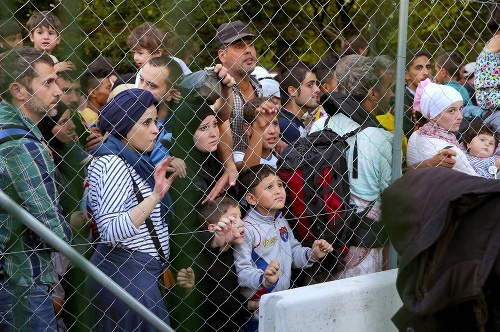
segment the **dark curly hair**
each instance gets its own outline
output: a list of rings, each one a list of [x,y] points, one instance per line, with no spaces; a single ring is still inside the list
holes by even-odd
[[[496,131],[497,131],[497,127],[493,125],[489,124],[479,123],[472,123],[465,133],[463,139],[465,144],[470,144],[474,138],[475,137],[482,134],[488,135],[492,136],[495,140],[495,150],[500,140],[498,135]]]
[[[269,165],[264,164],[260,164],[251,167],[246,171],[240,179],[240,181],[243,186],[248,192],[252,192],[252,189],[259,185],[261,181],[265,178],[270,175],[277,175],[277,170]]]

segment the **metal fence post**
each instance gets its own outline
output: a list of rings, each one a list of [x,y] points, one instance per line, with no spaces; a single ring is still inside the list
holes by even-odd
[[[408,20],[408,16],[409,0],[403,0],[400,2],[399,21],[397,59],[395,109],[395,121],[393,142],[392,181],[394,181],[400,177],[402,171],[401,167],[402,153],[402,138],[401,134],[403,130],[403,114],[404,100],[405,78],[406,55]],[[397,268],[397,254],[391,243],[390,247],[389,258],[389,269]]]

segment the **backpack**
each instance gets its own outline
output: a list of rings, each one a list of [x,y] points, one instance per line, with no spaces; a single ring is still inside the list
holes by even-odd
[[[11,125],[5,125],[0,127],[0,144],[13,140],[15,140],[23,138],[33,139],[34,140],[39,141],[34,135],[23,126]]]
[[[330,117],[325,120],[325,128],[299,139],[284,149],[278,161],[278,174],[286,186],[287,194],[287,216],[296,237],[304,246],[312,246],[314,240],[322,238],[333,244],[335,256],[333,261],[328,262],[323,260],[321,264],[328,268],[333,268],[336,263],[336,258],[342,258],[347,252],[348,245],[357,245],[367,247],[383,246],[377,240],[380,229],[372,230],[376,223],[366,216],[373,205],[374,201],[362,212],[356,213],[355,208],[349,205],[350,197],[349,176],[346,153],[349,147],[347,140],[371,125],[362,125],[356,129],[341,136],[327,127]],[[357,139],[354,143],[353,177],[357,179]],[[386,241],[380,236],[381,241]]]
[[[18,140],[24,138],[34,140],[40,143],[40,140],[30,131],[26,127],[21,125],[16,125],[10,124],[8,125],[4,125],[0,126],[0,144],[2,144],[14,140]],[[41,244],[45,248],[52,248],[51,245],[46,243],[38,234],[34,232],[29,228],[30,236],[35,243]]]

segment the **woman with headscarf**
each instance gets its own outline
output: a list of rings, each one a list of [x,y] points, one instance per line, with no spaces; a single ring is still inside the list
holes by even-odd
[[[166,172],[175,171],[169,166],[173,157],[168,157],[154,168],[148,154],[154,147],[158,133],[156,107],[158,102],[150,92],[139,89],[130,89],[122,92],[103,106],[99,113],[99,130],[110,133],[103,143],[94,153],[94,157],[88,169],[88,180],[89,184],[88,203],[100,235],[100,241],[90,261],[99,268],[162,320],[169,323],[168,313],[157,281],[164,270],[160,254],[162,251],[166,259],[169,255],[169,242],[168,215],[167,192],[176,176],[176,172],[167,177]],[[105,288],[89,277],[88,285],[93,304],[97,307],[95,320],[97,331],[154,331],[153,327]],[[147,224],[152,224],[161,246],[156,248]]]
[[[428,78],[419,84],[416,91],[413,106],[415,110],[421,113],[428,122],[411,135],[408,143],[407,160],[409,165],[415,165],[429,159],[447,149],[453,149],[456,154],[453,169],[458,171],[477,176],[477,174],[469,163],[465,154],[461,148],[454,133],[458,130],[462,119],[463,100],[460,94],[454,89],[448,86],[432,83]]]
[[[192,267],[195,271],[199,265],[196,261],[202,251],[204,246],[210,243],[213,233],[207,233],[199,213],[202,201],[214,186],[223,173],[224,167],[217,157],[216,152],[220,137],[219,127],[221,123],[205,100],[197,95],[197,86],[199,82],[204,82],[203,72],[198,72],[189,76],[178,86],[184,98],[173,113],[173,142],[170,152],[185,161],[187,170],[186,178],[177,180],[170,191],[174,204],[175,217],[171,224],[171,249],[172,265],[176,271]],[[200,284],[187,296],[183,290],[176,286],[172,290],[176,308],[172,308],[171,314],[173,327],[178,331],[205,331],[202,326],[205,322],[203,318],[211,313],[204,312],[202,304],[206,300],[198,289],[204,285]]]
[[[85,170],[84,160],[88,155],[82,148],[75,143],[75,126],[72,120],[73,112],[63,103],[59,103],[56,115],[52,117],[46,116],[37,124],[50,151],[55,165],[55,180],[59,194],[58,198],[65,218],[71,226],[73,235],[72,244],[75,249],[84,256],[90,247],[87,239],[89,234],[88,219],[80,209],[80,204],[84,193],[83,186],[85,175]],[[54,252],[51,256],[55,272],[54,276],[53,303],[58,315],[63,305],[65,310],[58,317],[58,326],[64,321],[65,326],[71,326],[74,331],[82,331],[80,323],[76,318],[85,307],[82,290],[83,279],[81,271],[71,267],[70,261],[62,254]]]
[[[72,112],[64,103],[59,103],[56,115],[52,117],[47,116],[42,119],[37,125],[41,132],[47,145],[48,145],[56,167],[56,182],[58,186],[60,204],[63,210],[63,214],[69,222],[72,214],[79,210],[80,202],[83,196],[83,184],[85,176],[83,160],[87,157],[87,153],[75,143],[75,126],[72,120]]]

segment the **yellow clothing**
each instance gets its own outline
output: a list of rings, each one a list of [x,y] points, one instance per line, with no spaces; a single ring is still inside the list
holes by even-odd
[[[82,117],[89,126],[92,126],[97,124],[98,117],[98,113],[89,108],[86,108],[80,112]]]
[[[391,113],[388,113],[376,116],[377,119],[384,128],[392,133],[394,133],[394,115]],[[406,153],[407,149],[408,141],[406,137],[403,132],[402,137],[402,150],[403,158],[406,159]]]

